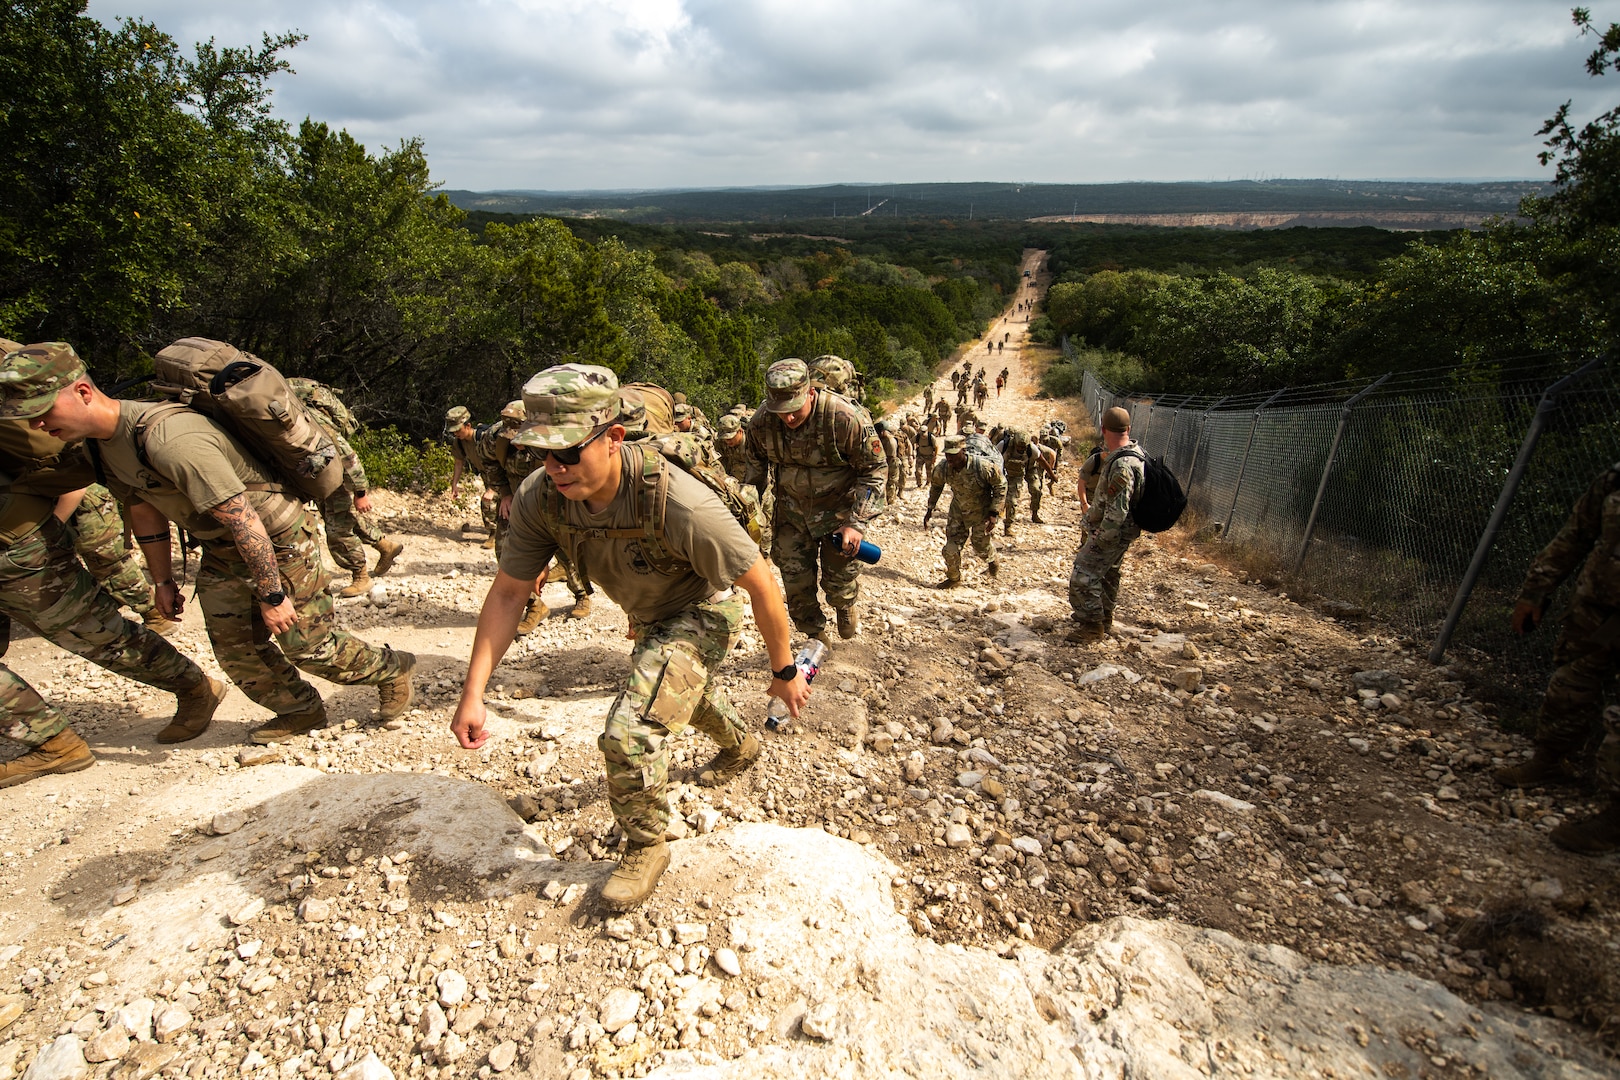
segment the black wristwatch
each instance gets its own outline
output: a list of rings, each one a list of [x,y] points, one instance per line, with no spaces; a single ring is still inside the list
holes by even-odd
[[[772,672],[774,678],[780,681],[789,682],[793,680],[798,674],[798,669],[796,664],[790,664],[782,669]]]
[[[272,607],[279,607],[286,599],[285,591],[278,590],[258,599],[262,605]]]

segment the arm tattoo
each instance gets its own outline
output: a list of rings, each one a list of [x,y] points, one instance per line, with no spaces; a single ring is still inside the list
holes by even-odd
[[[281,589],[281,575],[276,562],[275,551],[261,520],[244,495],[236,495],[208,511],[210,515],[229,529],[239,553],[247,565],[255,586],[255,594],[261,597]]]

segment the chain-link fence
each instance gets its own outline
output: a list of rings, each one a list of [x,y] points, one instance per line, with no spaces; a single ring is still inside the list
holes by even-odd
[[[1522,640],[1510,634],[1509,613],[1529,562],[1562,526],[1577,498],[1603,470],[1620,459],[1620,373],[1613,358],[1534,358],[1484,369],[1451,368],[1221,399],[1134,394],[1112,387],[1087,371],[1082,394],[1095,423],[1108,406],[1125,406],[1133,415],[1133,437],[1177,473],[1198,516],[1223,525],[1223,539],[1263,556],[1298,587],[1378,615],[1438,654],[1446,648],[1477,651],[1506,690],[1538,689],[1550,670],[1552,645],[1569,586],[1556,599],[1543,632]]]

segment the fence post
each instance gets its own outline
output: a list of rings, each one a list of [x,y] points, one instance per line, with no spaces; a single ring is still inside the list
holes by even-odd
[[[1200,418],[1199,434],[1195,437],[1192,458],[1187,472],[1185,489],[1190,496],[1192,486],[1203,435],[1206,427],[1208,415],[1227,399],[1223,397],[1218,399],[1205,409]]]
[[[1145,446],[1145,442],[1148,432],[1152,427],[1157,403],[1154,401],[1148,403],[1148,407],[1147,423],[1142,430],[1141,437],[1137,441]]]
[[[1232,520],[1238,500],[1254,438],[1263,411],[1279,397],[1288,391],[1286,387],[1277,391],[1256,409],[1254,415],[1234,489],[1231,506],[1225,520],[1222,524],[1222,536],[1229,541],[1232,534]]]
[[[1325,462],[1317,491],[1308,518],[1298,556],[1294,565],[1293,572],[1296,576],[1300,573],[1310,545],[1327,485],[1351,412],[1356,405],[1390,378],[1393,373],[1387,373],[1351,397],[1343,405],[1337,427]]]
[[[1548,387],[1541,397],[1515,461],[1507,477],[1492,514],[1483,531],[1473,557],[1438,635],[1428,654],[1429,661],[1434,664],[1440,663],[1503,522],[1549,417],[1558,407],[1557,396],[1570,384],[1607,361],[1610,354],[1604,353]]]

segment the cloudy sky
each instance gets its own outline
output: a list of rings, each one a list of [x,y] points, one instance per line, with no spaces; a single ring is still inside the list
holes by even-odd
[[[1620,98],[1620,74],[1590,81],[1581,64],[1592,42],[1576,37],[1565,0],[1024,0],[476,0],[90,0],[90,13],[108,22],[124,14],[146,17],[184,43],[255,44],[263,31],[301,30],[310,38],[289,54],[298,74],[275,80],[276,111],[292,121],[311,116],[345,128],[373,149],[421,136],[436,180],[449,187],[479,190],[616,188],[852,182],[1005,180],[1079,182],[1277,177],[1412,178],[1545,177],[1535,160],[1539,123],[1569,97],[1582,120]],[[1606,24],[1620,13],[1597,3],[1593,15]]]

